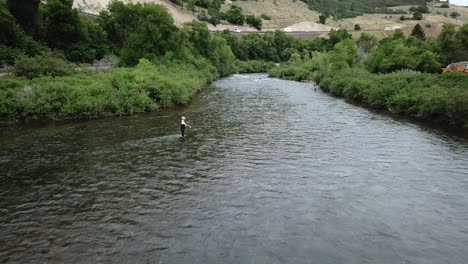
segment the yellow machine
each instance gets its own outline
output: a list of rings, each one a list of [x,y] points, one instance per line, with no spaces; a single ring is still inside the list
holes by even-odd
[[[444,73],[449,72],[455,72],[468,73],[468,61],[464,61],[462,62],[452,63],[448,65],[446,66],[448,67],[442,68],[442,69]]]

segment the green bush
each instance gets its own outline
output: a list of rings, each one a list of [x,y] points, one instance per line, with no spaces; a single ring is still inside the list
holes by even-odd
[[[253,15],[248,15],[246,18],[246,23],[251,26],[257,29],[257,30],[261,30],[262,26],[262,21],[261,19],[256,17]]]
[[[265,14],[261,14],[261,19],[266,20],[271,20],[271,17]]]
[[[212,75],[213,66],[202,61],[197,61],[198,65],[183,63],[166,62],[162,61],[156,65],[143,58],[135,68],[117,68],[110,72],[92,74],[88,72],[76,72],[70,76],[55,77],[43,75],[32,80],[20,77],[4,77],[0,83],[0,120],[87,118],[128,114],[139,112],[152,111],[160,107],[169,107],[175,104],[185,104],[195,92],[203,88],[216,77]]]
[[[243,13],[241,8],[235,5],[232,5],[225,15],[228,22],[233,24],[242,25],[243,25],[245,20],[245,16]]]
[[[65,76],[69,75],[73,73],[73,69],[71,65],[67,62],[61,59],[53,57],[50,55],[43,55],[30,58],[24,58],[17,60],[14,68],[13,72],[16,76],[25,77],[31,79],[43,76],[50,76],[54,77]]]

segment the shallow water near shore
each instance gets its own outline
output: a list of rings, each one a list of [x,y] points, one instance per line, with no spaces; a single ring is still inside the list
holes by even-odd
[[[468,253],[468,138],[379,114],[350,104],[314,89],[314,84],[272,79],[263,74],[231,75],[196,95],[188,106],[154,113],[81,122],[59,122],[36,126],[8,126],[0,128],[0,263],[305,263],[466,263]],[[183,114],[194,128],[186,130],[187,137],[180,140],[178,121]]]

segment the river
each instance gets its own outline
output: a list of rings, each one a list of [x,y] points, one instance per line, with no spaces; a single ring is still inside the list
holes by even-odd
[[[322,93],[311,84],[272,79],[262,74],[231,76],[216,82],[209,88],[196,95],[189,105],[153,113],[80,122],[50,122],[46,124],[0,127],[0,263],[319,263],[323,264],[358,263],[468,263],[468,138],[369,111]],[[178,121],[183,114],[192,125],[183,141],[178,136]]]

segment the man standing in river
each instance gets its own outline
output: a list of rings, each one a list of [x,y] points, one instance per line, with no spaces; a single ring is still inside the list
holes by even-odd
[[[185,117],[182,117],[181,120],[180,127],[182,138],[184,138],[185,134],[185,129],[186,127],[191,128],[191,126],[186,124],[185,121]]]

